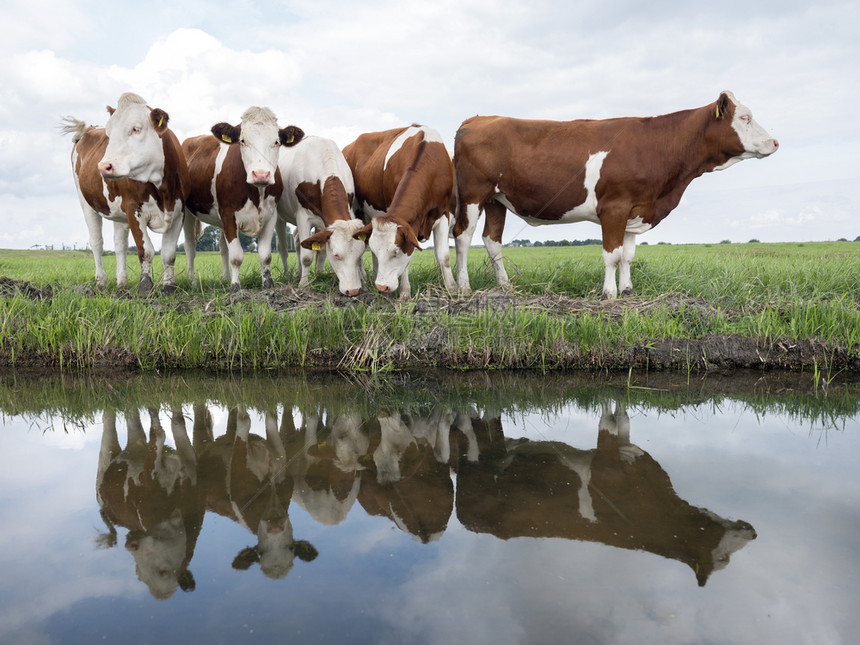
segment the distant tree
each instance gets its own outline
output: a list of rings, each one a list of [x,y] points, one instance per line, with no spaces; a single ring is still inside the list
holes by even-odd
[[[754,239],[750,239],[748,243],[752,244],[753,243],[760,243],[760,240],[753,238]]]
[[[837,241],[841,242],[845,242],[849,241],[845,238],[843,237],[841,239],[840,237]]]
[[[859,236],[853,241],[857,242],[860,242],[860,236]]]
[[[640,246],[644,246],[650,244],[646,241],[644,241],[640,243]]]
[[[731,241],[729,240],[723,240],[719,243],[722,244],[731,244]]]
[[[246,235],[239,230],[238,235],[242,249],[246,252],[255,252],[257,249],[257,240],[250,236]]]
[[[214,251],[218,251],[219,249],[220,229],[212,225],[206,226],[197,241],[196,248],[197,252]]]

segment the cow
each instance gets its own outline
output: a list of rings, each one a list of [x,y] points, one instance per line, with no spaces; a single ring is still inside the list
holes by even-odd
[[[429,127],[414,124],[408,127],[363,134],[344,148],[343,153],[352,171],[356,189],[355,207],[367,224],[353,235],[357,239],[366,239],[374,257],[376,286],[378,291],[388,294],[399,287],[400,299],[408,299],[411,293],[408,274],[408,268],[414,251],[433,233],[436,258],[441,270],[445,286],[450,291],[456,291],[456,286],[450,266],[449,237],[449,215],[453,186],[453,165],[440,135]]]
[[[165,434],[158,417],[158,409],[150,409],[151,430],[148,441],[137,410],[126,413],[128,439],[124,450],[120,445],[116,430],[116,411],[109,410],[104,413],[104,426],[99,457],[96,489],[101,516],[110,532],[100,538],[101,545],[115,546],[117,524],[128,529],[125,546],[134,558],[138,578],[147,585],[152,595],[159,599],[169,598],[179,586],[184,592],[195,589],[195,581],[189,567],[205,515],[204,497],[198,482],[196,455],[188,438],[182,408],[172,410],[171,424],[176,450],[165,446]]]
[[[556,537],[600,543],[619,548],[645,551],[686,564],[694,572],[699,586],[704,586],[712,572],[726,567],[732,554],[757,537],[754,528],[746,522],[723,519],[707,509],[696,507],[678,497],[665,470],[647,453],[630,442],[630,420],[622,404],[616,404],[614,411],[605,403],[599,423],[596,449],[582,450],[561,442],[505,438],[500,418],[474,419],[467,441],[478,442],[478,451],[463,447],[457,469],[456,511],[458,519],[467,529],[505,539],[517,537]]]
[[[211,437],[199,443],[201,472],[205,477],[206,509],[237,522],[256,538],[256,544],[242,549],[233,560],[232,567],[238,570],[247,570],[254,564],[258,563],[263,574],[272,579],[284,578],[291,570],[296,556],[305,561],[312,561],[319,553],[308,541],[294,539],[292,524],[289,517],[289,508],[293,490],[293,480],[288,471],[288,465],[296,456],[287,452],[289,443],[279,434],[275,412],[265,414],[265,438],[250,432],[251,420],[245,409],[234,408],[229,411],[226,433],[213,441]]]
[[[172,291],[176,284],[174,268],[177,242],[182,229],[185,204],[190,186],[188,168],[177,137],[168,127],[169,116],[163,109],[150,109],[139,95],[128,92],[120,95],[116,108],[107,106],[109,117],[104,128],[89,126],[71,117],[66,117],[60,131],[73,135],[72,164],[76,188],[89,233],[89,241],[95,261],[97,287],[104,288],[107,282],[102,260],[103,246],[102,219],[114,222],[114,243],[117,261],[116,273],[117,287],[124,288],[128,283],[126,264],[129,228],[132,233],[141,267],[140,293],[149,293],[153,285],[150,273],[154,250],[148,230],[162,234],[161,256],[164,269],[162,280],[166,292]]]
[[[279,164],[284,190],[277,207],[278,215],[277,227],[278,249],[285,274],[287,270],[286,221],[296,226],[300,276],[299,287],[306,287],[314,250],[318,252],[321,259],[326,255],[333,270],[338,277],[340,293],[353,297],[360,293],[364,279],[363,256],[366,246],[364,242],[352,236],[365,225],[362,220],[354,218],[351,209],[355,191],[351,170],[338,146],[331,140],[315,136],[306,136],[298,145],[281,149]],[[311,229],[316,229],[316,233],[311,236]]]
[[[727,168],[744,159],[769,157],[780,145],[754,120],[749,109],[726,90],[713,104],[655,117],[565,121],[527,120],[495,116],[475,116],[463,122],[455,137],[454,159],[456,177],[457,209],[453,232],[456,248],[458,285],[462,293],[470,292],[466,258],[477,220],[483,211],[486,215],[483,237],[499,285],[509,284],[501,253],[506,209],[533,225],[589,221],[601,225],[605,271],[602,298],[609,299],[632,293],[630,266],[634,256],[636,236],[655,227],[677,206],[688,183],[704,173]],[[620,267],[619,285],[614,282]]]
[[[278,166],[278,157],[281,146],[293,146],[303,138],[303,130],[293,125],[279,129],[275,114],[267,107],[250,107],[243,115],[238,127],[221,121],[211,128],[211,134],[187,138],[182,144],[191,177],[191,186],[188,199],[185,232],[186,240],[195,239],[193,228],[195,220],[221,228],[222,277],[231,281],[231,293],[240,291],[239,271],[244,255],[238,235],[239,231],[257,238],[263,288],[273,287],[270,269],[271,251],[276,215],[276,205],[282,194],[283,185]],[[194,270],[195,244],[186,242],[189,277],[193,285],[196,280]]]

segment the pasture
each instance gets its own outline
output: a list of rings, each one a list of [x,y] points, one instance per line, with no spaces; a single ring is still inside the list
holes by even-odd
[[[278,256],[273,257],[274,289],[261,291],[257,254],[247,252],[241,275],[242,293],[231,297],[228,282],[222,280],[218,253],[198,254],[198,287],[192,288],[186,274],[184,254],[176,259],[178,290],[168,297],[158,290],[146,298],[135,294],[140,269],[133,256],[129,258],[130,291],[116,290],[114,256],[104,258],[110,286],[102,293],[95,289],[92,256],[86,251],[0,251],[0,364],[78,368],[115,366],[146,370],[196,368],[222,370],[313,368],[380,371],[415,367],[581,369],[670,368],[692,370],[740,367],[809,369],[825,378],[839,371],[860,369],[860,244],[853,242],[771,244],[645,245],[638,247],[632,273],[635,295],[609,302],[599,300],[604,272],[600,246],[505,248],[504,257],[514,290],[497,289],[483,248],[472,248],[468,257],[474,295],[462,298],[445,293],[431,250],[415,254],[410,273],[414,297],[403,303],[371,291],[351,300],[338,294],[333,273],[311,274],[311,288],[298,291],[295,254],[290,256],[290,275],[280,275]],[[161,266],[156,258],[154,272],[157,278]]]

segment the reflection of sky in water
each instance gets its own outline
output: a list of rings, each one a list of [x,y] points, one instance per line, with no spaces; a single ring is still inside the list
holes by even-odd
[[[102,426],[65,432],[61,421],[37,423],[7,416],[0,433],[4,467],[0,474],[0,639],[5,643],[130,642],[129,633],[140,634],[140,642],[228,642],[259,641],[405,643],[646,643],[650,642],[823,643],[854,642],[860,634],[856,608],[860,599],[860,478],[856,477],[860,448],[860,419],[848,419],[843,430],[803,427],[781,414],[756,415],[739,404],[724,401],[716,412],[707,404],[661,415],[638,406],[630,409],[631,442],[646,451],[666,471],[679,498],[726,518],[750,521],[758,534],[700,589],[688,565],[651,554],[566,539],[497,538],[466,531],[453,511],[442,539],[423,546],[397,528],[390,519],[370,516],[356,503],[342,524],[323,527],[294,502],[288,509],[296,538],[310,541],[321,555],[311,563],[298,562],[285,580],[267,580],[257,568],[236,572],[230,564],[254,537],[236,523],[208,512],[190,566],[197,589],[158,602],[135,577],[133,560],[123,547],[124,528],[114,549],[95,549],[96,538],[103,529],[95,499],[95,477]],[[598,414],[566,406],[559,414],[502,416],[505,437],[564,442],[584,450],[596,447]],[[224,432],[227,411],[211,406],[216,436]],[[260,415],[251,413],[253,433],[264,434]],[[161,411],[162,424],[171,445],[169,413]],[[118,418],[121,443],[125,444],[124,422]]]

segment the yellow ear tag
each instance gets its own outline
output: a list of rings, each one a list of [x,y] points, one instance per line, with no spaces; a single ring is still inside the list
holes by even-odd
[[[357,239],[363,242],[366,242],[367,238],[368,237],[364,234],[360,234]]]
[[[288,144],[292,144],[293,143],[295,138],[294,136],[290,136],[290,138],[284,143]]]
[[[227,135],[226,134],[222,134],[222,140],[227,143],[232,143],[232,139]]]
[[[324,247],[324,245],[317,242],[313,243],[312,244],[312,250],[315,251],[322,251]]]
[[[716,118],[720,119],[720,109],[718,105],[716,108]]]
[[[165,117],[161,116],[160,117],[157,128],[161,128],[163,124],[164,118]]]

